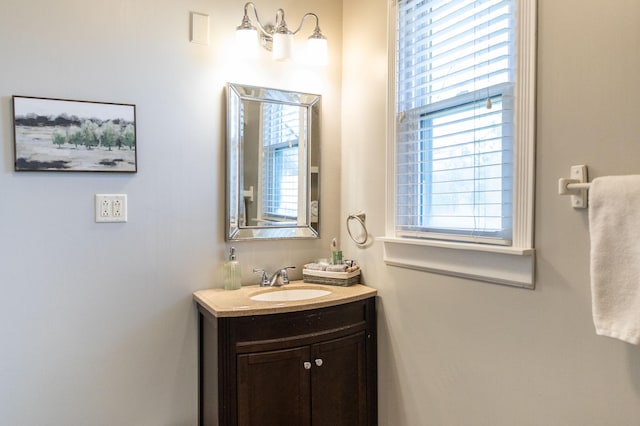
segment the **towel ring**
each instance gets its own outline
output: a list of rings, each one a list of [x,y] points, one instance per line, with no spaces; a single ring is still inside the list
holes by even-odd
[[[356,244],[360,245],[364,245],[368,240],[368,231],[365,224],[366,216],[365,212],[361,212],[356,214],[352,214],[347,217],[346,224],[348,233],[350,237]],[[364,239],[359,240],[354,237],[351,231],[350,227],[350,223],[353,219],[359,222],[364,232]]]

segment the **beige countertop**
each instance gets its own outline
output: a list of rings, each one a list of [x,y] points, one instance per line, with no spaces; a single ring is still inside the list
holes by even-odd
[[[280,313],[313,309],[342,304],[364,299],[375,296],[378,292],[374,289],[360,284],[356,284],[346,287],[306,283],[302,281],[293,281],[289,284],[281,287],[261,287],[257,285],[243,286],[238,290],[210,289],[195,291],[193,295],[195,301],[216,317],[234,317]],[[255,301],[250,298],[261,293],[283,291],[292,289],[320,289],[330,291],[330,294],[312,299],[289,301]]]

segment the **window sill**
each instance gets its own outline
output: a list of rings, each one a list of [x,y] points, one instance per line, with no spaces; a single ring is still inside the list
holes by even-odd
[[[472,244],[441,241],[408,239],[389,237],[383,237],[376,240],[384,242],[384,261],[388,265],[472,279],[482,281],[519,287],[533,289],[535,284],[534,277],[535,250],[531,248],[520,248]]]

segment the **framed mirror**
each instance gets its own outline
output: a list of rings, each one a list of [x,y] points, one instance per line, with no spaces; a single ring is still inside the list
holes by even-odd
[[[227,83],[227,125],[226,129],[227,159],[226,236],[227,240],[319,238],[319,164],[321,95]]]

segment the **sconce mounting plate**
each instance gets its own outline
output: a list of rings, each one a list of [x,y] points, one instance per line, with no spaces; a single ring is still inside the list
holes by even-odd
[[[263,27],[265,32],[260,31],[260,43],[263,48],[271,52],[273,48],[273,39],[272,35],[275,31],[274,25],[268,24]]]

